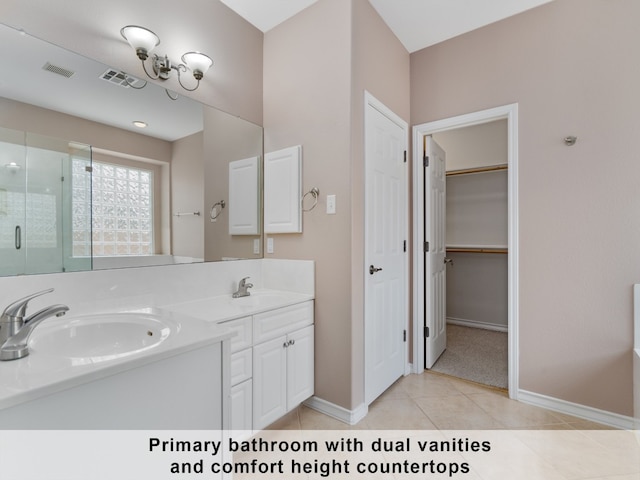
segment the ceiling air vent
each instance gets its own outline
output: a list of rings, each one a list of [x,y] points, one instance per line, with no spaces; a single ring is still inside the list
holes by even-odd
[[[62,67],[54,65],[48,62],[42,67],[42,68],[47,71],[69,78],[75,74],[76,73],[72,71]]]
[[[130,86],[141,88],[143,87],[145,82],[139,79],[126,74],[124,72],[112,69],[109,69],[100,76],[101,79],[109,82],[126,88]]]

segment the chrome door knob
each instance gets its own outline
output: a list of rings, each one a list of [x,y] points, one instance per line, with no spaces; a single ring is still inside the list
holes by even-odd
[[[382,268],[378,268],[373,266],[375,265],[370,265],[369,269],[369,273],[372,275],[382,270]]]

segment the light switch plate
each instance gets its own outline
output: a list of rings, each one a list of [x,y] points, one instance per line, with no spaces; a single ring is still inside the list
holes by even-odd
[[[274,241],[273,237],[268,237],[267,240],[267,253],[271,253],[270,254],[274,253]]]
[[[259,254],[260,252],[260,240],[258,239],[254,239],[253,244],[253,253],[255,254]]]
[[[336,195],[327,195],[326,202],[326,213],[329,214],[335,214],[336,212]]]

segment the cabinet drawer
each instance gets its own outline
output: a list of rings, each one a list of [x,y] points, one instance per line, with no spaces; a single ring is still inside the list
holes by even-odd
[[[230,368],[231,372],[230,374],[231,386],[236,385],[252,377],[252,349],[248,347],[247,349],[231,354],[231,364]]]
[[[254,345],[306,326],[313,324],[313,301],[309,301],[301,304],[294,305],[276,310],[255,315],[254,317]]]
[[[227,328],[236,333],[230,340],[230,345],[231,353],[237,352],[246,348],[251,347],[252,343],[252,317],[244,317],[226,322],[220,323],[220,325]]]

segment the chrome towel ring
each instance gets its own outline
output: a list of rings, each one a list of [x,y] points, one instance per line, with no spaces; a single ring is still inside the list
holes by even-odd
[[[312,188],[312,189],[304,194],[301,200],[302,210],[304,212],[308,212],[314,209],[316,206],[318,202],[319,193],[319,189],[315,187]],[[314,199],[314,201],[312,205],[308,208],[304,208],[304,202],[305,198],[309,195],[311,195]]]
[[[212,207],[210,211],[210,218],[212,221],[217,219],[220,214],[221,214],[223,209],[225,208],[226,204],[224,200],[215,203]]]

